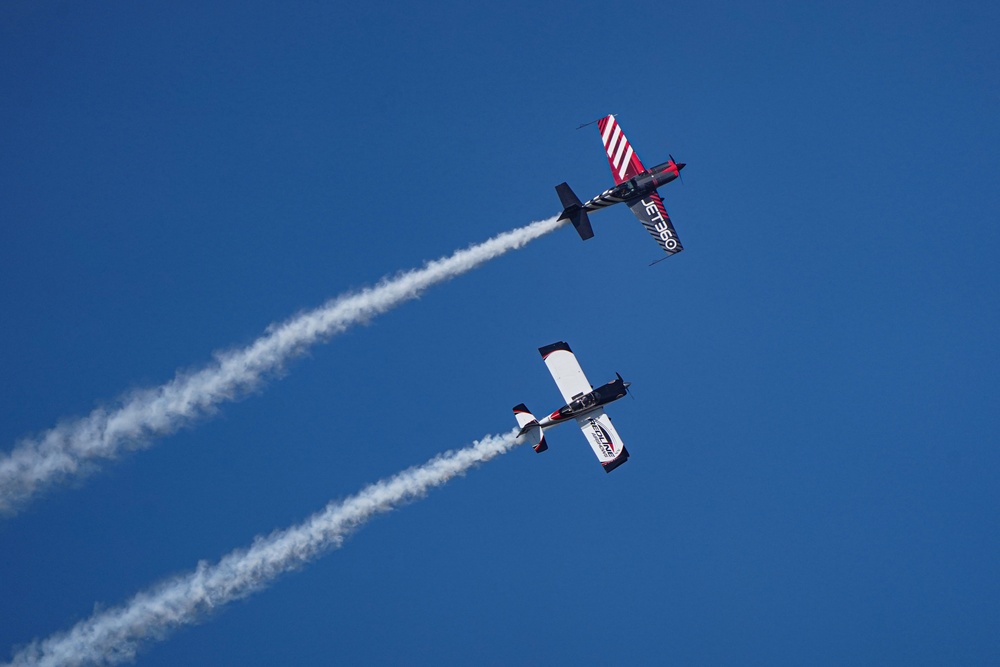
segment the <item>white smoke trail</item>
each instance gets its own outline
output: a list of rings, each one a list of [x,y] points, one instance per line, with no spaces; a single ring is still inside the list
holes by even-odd
[[[245,348],[219,353],[211,365],[195,372],[180,373],[171,381],[158,387],[142,390],[124,397],[116,409],[97,409],[87,417],[57,426],[35,438],[22,441],[8,454],[0,457],[0,513],[13,513],[33,495],[59,481],[92,468],[95,459],[113,459],[124,449],[138,449],[149,445],[151,437],[169,434],[212,410],[220,402],[237,398],[259,385],[266,375],[280,369],[287,360],[303,353],[310,346],[417,297],[429,287],[465,273],[489,261],[549,233],[564,223],[554,217],[507,232],[416,269],[380,281],[377,285],[334,298],[318,308],[269,327],[265,334]]]
[[[198,622],[214,609],[262,589],[278,576],[306,564],[326,552],[341,547],[347,535],[376,515],[390,511],[402,503],[422,497],[430,489],[443,484],[473,467],[508,451],[521,442],[515,430],[503,435],[488,436],[463,449],[447,452],[427,462],[369,486],[357,494],[340,502],[332,502],[323,510],[299,525],[254,540],[252,546],[231,552],[213,566],[201,561],[193,572],[173,578],[135,596],[125,605],[96,614],[66,632],[33,643],[16,654],[12,666],[47,665],[113,664],[133,659],[143,641],[164,638],[173,628]]]

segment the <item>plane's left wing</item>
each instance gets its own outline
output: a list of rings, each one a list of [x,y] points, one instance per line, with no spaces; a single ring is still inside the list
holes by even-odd
[[[621,184],[646,170],[637,155],[636,155],[613,115],[608,115],[598,121],[598,126],[609,162],[610,167],[616,184]]]
[[[567,404],[584,394],[591,392],[593,388],[584,374],[575,356],[567,343],[561,341],[539,348],[539,352],[565,400]]]
[[[607,473],[629,460],[629,455],[620,438],[607,415],[602,408],[578,417],[577,421],[583,433]]]
[[[655,190],[645,197],[629,200],[627,204],[653,238],[668,255],[672,255],[684,250],[676,233],[669,216],[658,193]]]

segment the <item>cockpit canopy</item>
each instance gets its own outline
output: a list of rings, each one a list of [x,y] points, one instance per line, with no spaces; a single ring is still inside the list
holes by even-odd
[[[563,418],[583,413],[620,398],[626,394],[626,385],[622,380],[618,379],[601,386],[563,406],[558,412]]]
[[[613,195],[622,199],[629,199],[634,196],[638,189],[635,178],[634,178],[620,184],[611,190]]]
[[[593,408],[598,404],[598,391],[593,391],[571,402],[568,406],[573,413],[576,413]]]

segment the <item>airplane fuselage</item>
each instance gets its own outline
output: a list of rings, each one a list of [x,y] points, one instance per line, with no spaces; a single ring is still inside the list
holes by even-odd
[[[630,383],[625,382],[619,378],[608,383],[572,401],[538,421],[538,425],[543,429],[562,423],[588,413],[625,396],[627,392],[627,388]]]
[[[641,173],[633,178],[605,191],[583,204],[582,209],[588,212],[592,212],[618,203],[630,201],[645,197],[659,187],[678,178],[680,170],[686,167],[685,163],[676,163],[671,160]]]

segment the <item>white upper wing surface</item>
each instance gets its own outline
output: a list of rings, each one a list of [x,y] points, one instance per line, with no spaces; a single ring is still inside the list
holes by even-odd
[[[574,355],[566,342],[558,342],[538,349],[545,363],[567,404],[581,395],[588,393],[593,389]]]

